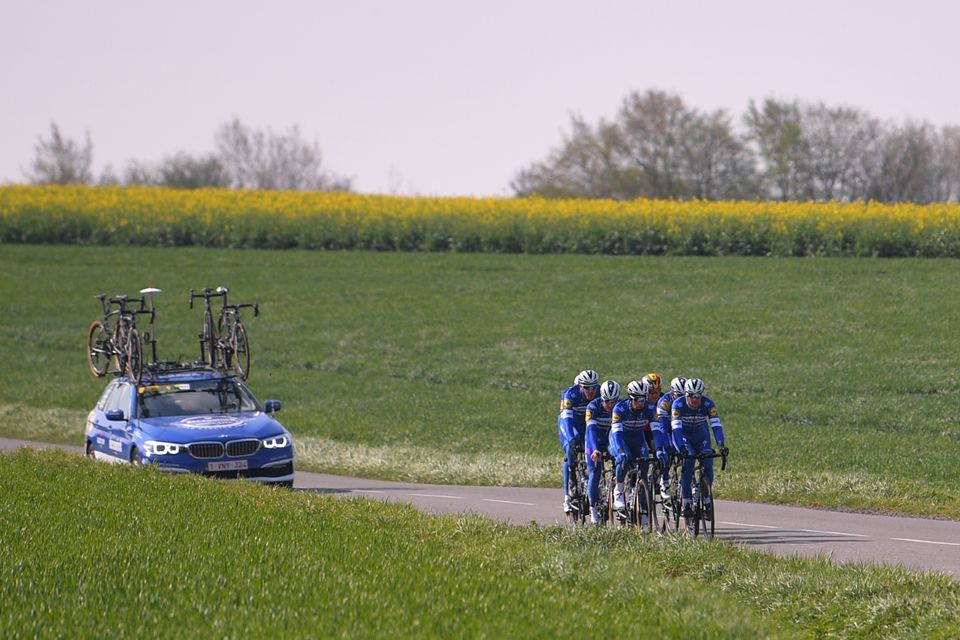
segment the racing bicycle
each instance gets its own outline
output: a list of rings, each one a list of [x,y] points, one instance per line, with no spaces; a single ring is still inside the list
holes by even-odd
[[[103,309],[103,318],[92,321],[87,332],[86,351],[88,365],[92,374],[98,377],[104,376],[108,371],[118,375],[127,375],[136,382],[140,381],[143,369],[141,337],[136,327],[136,317],[138,313],[154,313],[144,307],[144,298],[129,298],[126,294],[107,298],[107,294],[101,293],[94,296],[101,302]],[[140,303],[140,309],[133,309],[130,305]],[[117,364],[115,370],[110,366],[113,361]]]
[[[192,310],[194,298],[204,298],[204,314],[201,332],[198,336],[200,343],[200,361],[208,365],[227,369],[234,368],[241,379],[246,380],[249,376],[251,361],[251,355],[247,333],[239,311],[243,308],[253,308],[254,318],[259,316],[259,303],[228,304],[227,297],[229,290],[226,286],[219,286],[215,289],[205,288],[198,293],[190,289],[189,304]],[[220,297],[223,301],[214,325],[211,298]]]
[[[631,467],[624,476],[625,498],[625,508],[616,511],[615,516],[617,524],[622,527],[632,527],[641,532],[649,532],[653,530],[651,516],[651,492],[650,483],[641,471],[644,465],[656,460],[655,457],[637,457],[633,458]]]
[[[667,497],[665,498],[657,492],[653,501],[655,522],[661,534],[670,534],[678,532],[680,528],[680,523],[682,500],[681,488],[682,458],[678,453],[670,452],[670,466],[668,480]]]
[[[704,476],[703,469],[703,460],[722,457],[721,470],[725,470],[727,455],[727,450],[723,449],[720,453],[716,453],[711,450],[697,455],[691,484],[693,495],[692,506],[694,515],[690,518],[685,518],[687,531],[696,537],[702,533],[710,538],[714,538],[716,513],[711,487]]]
[[[567,514],[568,520],[573,524],[585,524],[589,510],[589,504],[587,492],[588,476],[583,452],[577,447],[573,452],[573,459],[570,466],[570,475],[568,484],[570,491],[570,505],[571,509]]]

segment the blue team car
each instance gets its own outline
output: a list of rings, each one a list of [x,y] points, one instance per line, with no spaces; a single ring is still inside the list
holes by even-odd
[[[114,462],[151,465],[169,472],[191,472],[222,478],[245,478],[260,482],[292,486],[294,477],[294,453],[291,435],[274,417],[281,405],[280,400],[267,400],[262,406],[240,378],[227,371],[198,365],[178,365],[152,368],[142,375],[139,384],[124,376],[112,380],[87,418],[85,448],[88,457]]]

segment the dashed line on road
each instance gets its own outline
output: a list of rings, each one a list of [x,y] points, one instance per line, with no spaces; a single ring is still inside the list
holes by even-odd
[[[410,496],[434,498],[449,499],[461,500],[464,498],[461,496],[457,496],[437,494],[410,493],[409,493],[406,494]]]
[[[384,491],[377,490],[361,489],[350,489],[351,493],[366,493],[383,494],[387,493]]]
[[[861,534],[841,532],[819,530],[801,529],[798,531],[813,533],[842,536],[859,537],[869,538],[870,536],[866,534]]]
[[[742,526],[759,528],[772,529],[781,529],[781,527],[772,526],[766,525],[753,524],[733,522],[724,522],[722,521],[718,523],[727,525]]]
[[[956,546],[960,546],[960,543],[955,542],[935,541],[918,539],[898,538],[890,538],[891,540],[911,542],[929,544],[941,545]]]
[[[526,506],[536,506],[536,503],[532,503],[515,501],[504,500],[492,499],[482,499],[486,502],[490,502],[508,504]]]

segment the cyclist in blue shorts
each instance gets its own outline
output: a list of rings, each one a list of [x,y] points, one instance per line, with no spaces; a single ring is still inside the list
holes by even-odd
[[[560,442],[565,454],[565,459],[562,468],[562,485],[564,492],[563,508],[565,513],[571,512],[569,479],[570,469],[575,453],[584,451],[585,415],[587,405],[596,397],[599,385],[599,375],[595,370],[587,369],[577,375],[573,385],[565,389],[561,396],[558,429]]]
[[[624,479],[628,471],[633,465],[634,458],[648,456],[648,448],[645,433],[650,428],[651,422],[655,420],[656,408],[648,399],[650,388],[649,382],[641,380],[633,380],[627,386],[628,399],[619,402],[613,410],[610,439],[610,452],[616,459],[616,484],[614,494],[614,507],[619,510],[625,508]],[[655,436],[658,447],[664,445],[659,440],[662,435],[658,432]],[[640,474],[645,475],[648,471],[643,467]]]
[[[681,485],[683,516],[688,518],[693,516],[691,484],[695,462],[694,456],[701,453],[712,453],[710,429],[722,454],[726,455],[727,451],[724,434],[715,403],[704,394],[705,386],[700,378],[689,378],[684,385],[684,396],[674,400],[671,406],[671,423],[673,440],[680,448],[685,457],[681,477]],[[713,458],[703,460],[704,477],[711,486],[713,481]]]
[[[589,403],[586,410],[586,454],[589,471],[588,490],[588,496],[590,505],[591,523],[596,524],[601,522],[599,499],[599,485],[602,472],[602,455],[608,452],[609,436],[611,425],[612,411],[620,399],[620,386],[616,381],[606,380],[600,386],[600,396]]]
[[[669,478],[670,458],[679,454],[680,445],[673,443],[671,431],[671,407],[674,400],[683,396],[686,377],[674,377],[670,383],[670,390],[661,397],[657,403],[657,424],[654,428],[660,430],[664,437],[664,447],[656,450],[656,455],[661,464],[663,472],[660,482],[660,488],[661,496],[665,501],[670,499],[669,484]]]

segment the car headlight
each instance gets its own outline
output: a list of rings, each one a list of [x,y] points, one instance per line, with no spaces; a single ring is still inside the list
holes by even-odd
[[[263,444],[264,448],[270,449],[277,448],[283,448],[289,445],[289,440],[286,435],[281,435],[273,437],[264,439]]]
[[[160,455],[175,455],[179,453],[181,449],[186,449],[186,445],[156,441],[146,441],[144,447],[145,452],[147,456]]]

